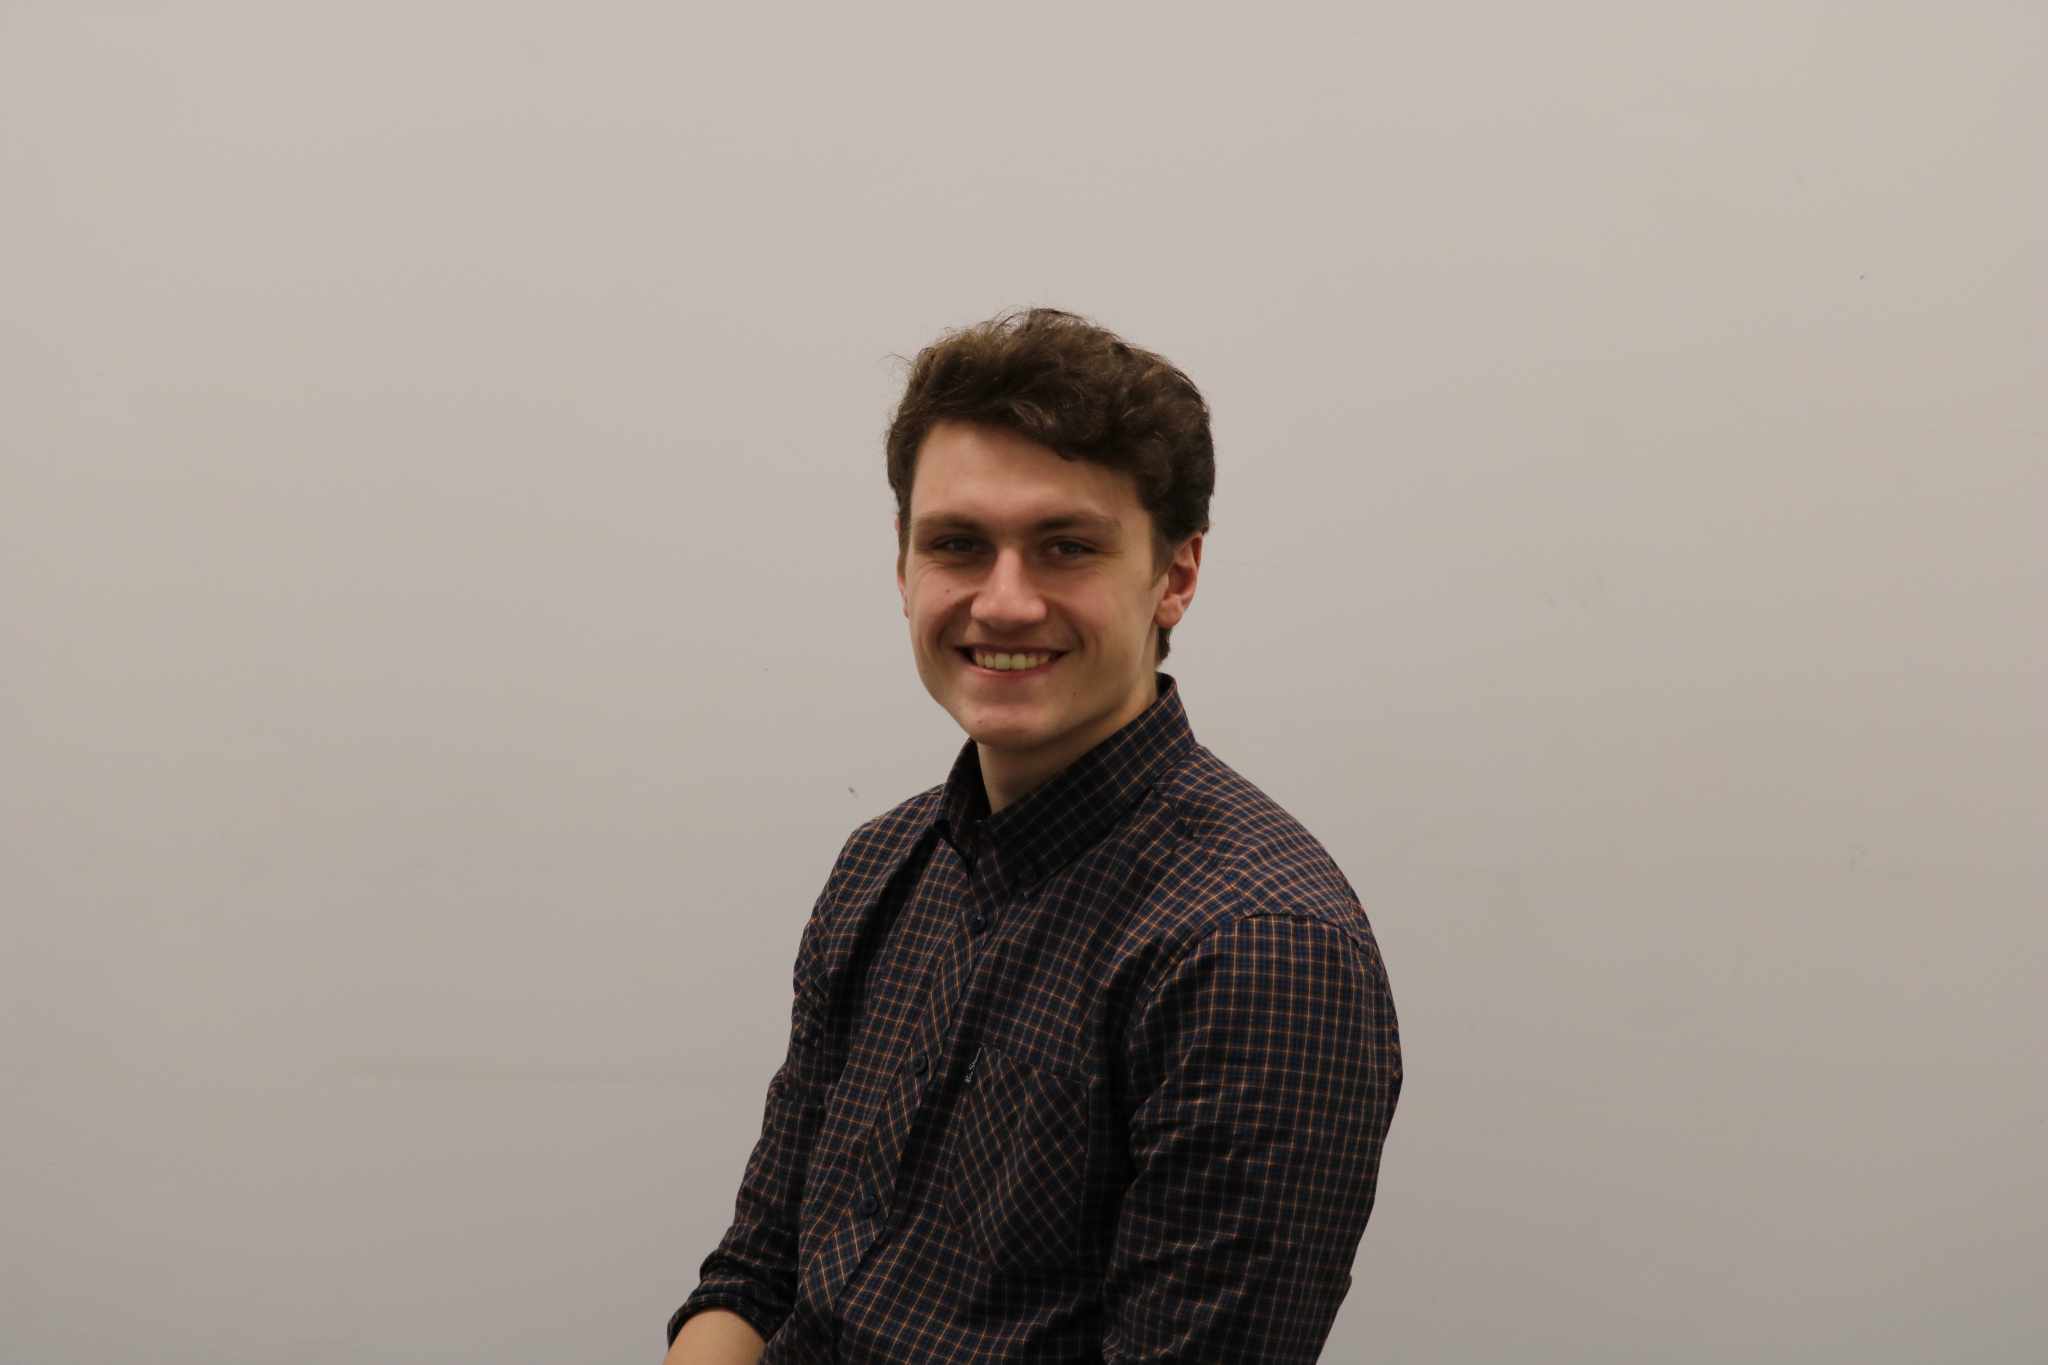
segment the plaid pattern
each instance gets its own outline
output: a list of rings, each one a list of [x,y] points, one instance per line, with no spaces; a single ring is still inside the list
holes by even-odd
[[[1350,1285],[1349,1269],[1373,1203],[1379,1160],[1402,1080],[1396,1016],[1376,943],[1352,889],[1319,843],[1281,808],[1193,739],[1173,678],[1162,673],[1154,706],[1031,794],[991,817],[970,740],[944,783],[864,825],[845,844],[801,937],[788,1056],[769,1084],[761,1136],[746,1167],[733,1221],[668,1330],[711,1306],[737,1311],[768,1339],[764,1362],[1312,1362]]]

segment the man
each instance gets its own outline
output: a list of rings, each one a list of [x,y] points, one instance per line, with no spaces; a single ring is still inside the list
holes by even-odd
[[[1184,373],[1071,314],[1038,308],[949,334],[917,356],[887,440],[902,602],[922,683],[968,735],[947,780],[863,826],[846,843],[802,934],[790,1036],[728,1230],[670,1325],[671,1365],[735,1362],[1313,1361],[1348,1288],[1402,1074],[1396,1018],[1376,943],[1351,888],[1318,841],[1193,737],[1174,678],[1155,671],[1195,593],[1214,474],[1207,406]]]

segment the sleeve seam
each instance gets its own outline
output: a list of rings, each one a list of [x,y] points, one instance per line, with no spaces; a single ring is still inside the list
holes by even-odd
[[[1153,1004],[1194,953],[1223,934],[1257,921],[1270,919],[1287,920],[1328,931],[1354,955],[1366,957],[1366,965],[1370,967],[1370,959],[1351,932],[1343,926],[1291,907],[1276,908],[1258,907],[1231,913],[1205,928],[1180,948],[1142,999],[1137,1014],[1141,1018],[1147,1007]]]

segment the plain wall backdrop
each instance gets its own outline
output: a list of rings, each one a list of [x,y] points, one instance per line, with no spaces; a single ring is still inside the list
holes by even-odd
[[[1220,475],[1200,589],[1171,657],[1197,736],[1301,818],[1345,868],[1376,925],[1403,1022],[1408,1075],[1332,1362],[2035,1361],[2048,1340],[2042,912],[2048,905],[2048,415],[2048,13],[2035,3],[1446,4],[1337,6],[12,3],[0,11],[0,1071],[5,1094],[0,1359],[12,1362],[647,1361],[725,1223],[787,1030],[791,959],[816,892],[851,827],[942,778],[962,736],[919,685],[897,599],[880,438],[908,356],[945,328],[1032,303],[1079,310],[1187,368],[1214,405]]]

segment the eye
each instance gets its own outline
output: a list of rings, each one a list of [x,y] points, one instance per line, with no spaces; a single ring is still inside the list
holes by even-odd
[[[934,541],[930,548],[937,553],[963,553],[972,548],[975,543],[971,538],[962,536],[951,536]]]
[[[1081,542],[1070,540],[1062,540],[1052,544],[1058,558],[1077,559],[1093,553],[1093,547]]]

